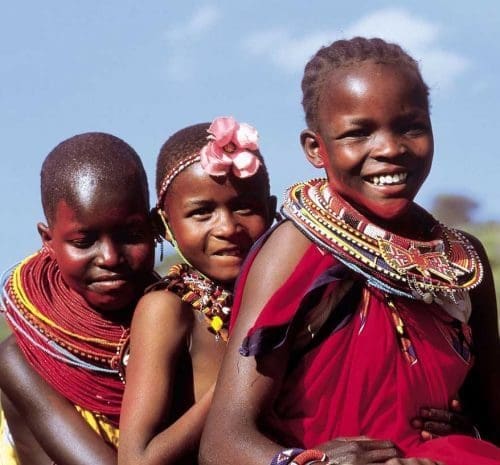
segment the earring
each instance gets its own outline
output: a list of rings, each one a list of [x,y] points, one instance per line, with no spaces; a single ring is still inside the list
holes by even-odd
[[[163,235],[164,239],[173,244],[173,238],[164,213],[160,208],[159,209],[158,207],[157,212],[161,220],[162,224],[164,228],[164,233]]]

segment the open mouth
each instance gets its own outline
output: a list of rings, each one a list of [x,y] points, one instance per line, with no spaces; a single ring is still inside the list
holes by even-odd
[[[399,172],[401,173],[388,174],[384,174],[366,177],[365,180],[370,183],[377,186],[396,185],[404,184],[408,176],[408,172]]]
[[[229,249],[225,249],[217,251],[214,255],[219,256],[239,257],[240,257],[242,253],[240,249],[238,248],[233,248]]]

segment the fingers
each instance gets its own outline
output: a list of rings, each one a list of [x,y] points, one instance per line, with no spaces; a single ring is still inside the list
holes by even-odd
[[[326,451],[329,458],[329,463],[333,465],[341,463],[343,464],[366,463],[382,463],[401,455],[400,451],[397,448],[391,441],[385,440],[374,440],[364,437],[357,437],[355,438],[339,438],[329,443],[331,447]]]
[[[425,408],[421,410],[421,417],[412,421],[412,425],[417,424],[421,421],[421,428],[416,427],[434,435],[439,436],[455,433],[463,433],[470,434],[472,430],[472,427],[467,417],[456,411],[451,411],[439,409]]]
[[[455,413],[448,410],[437,409],[431,408],[423,408],[420,412],[421,416],[424,420],[427,419],[436,422],[451,423]]]
[[[437,461],[431,459],[421,458],[397,458],[388,460],[385,465],[445,465],[443,462]]]
[[[451,434],[457,431],[456,427],[449,423],[443,423],[431,421],[425,421],[421,432],[421,436],[425,439],[430,439],[434,436],[443,436]],[[423,434],[426,433],[430,436],[426,437],[427,436]]]

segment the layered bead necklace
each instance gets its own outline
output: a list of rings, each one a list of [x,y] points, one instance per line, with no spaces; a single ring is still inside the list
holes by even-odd
[[[483,268],[478,255],[471,243],[464,235],[439,223],[426,212],[418,207],[422,218],[430,224],[438,239],[429,241],[417,241],[400,236],[385,230],[371,222],[338,195],[331,191],[326,179],[314,179],[309,181],[293,185],[287,192],[282,211],[283,215],[293,221],[304,234],[329,252],[351,269],[365,276],[370,284],[390,294],[422,300],[427,303],[444,299],[453,302],[461,298],[461,293],[471,290],[481,282],[483,275]]]
[[[172,265],[163,279],[149,289],[165,289],[172,292],[180,297],[182,301],[189,304],[202,316],[206,323],[209,331],[214,334],[217,340],[221,339],[227,343],[228,337],[228,328],[233,296],[232,292],[216,284],[207,277],[198,272],[191,266],[185,263]]]
[[[128,311],[113,320],[92,309],[81,296],[72,291],[63,280],[56,262],[50,258],[49,254],[43,250],[19,263],[2,286],[2,300],[7,319],[14,332],[19,346],[32,366],[39,372],[42,377],[66,398],[83,408],[106,415],[117,427],[124,388],[120,375],[121,368],[119,354],[128,335],[132,311]]]

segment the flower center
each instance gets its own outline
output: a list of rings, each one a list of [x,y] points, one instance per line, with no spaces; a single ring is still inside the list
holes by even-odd
[[[232,142],[230,142],[224,146],[223,149],[224,151],[228,153],[233,153],[236,149],[236,145]]]

